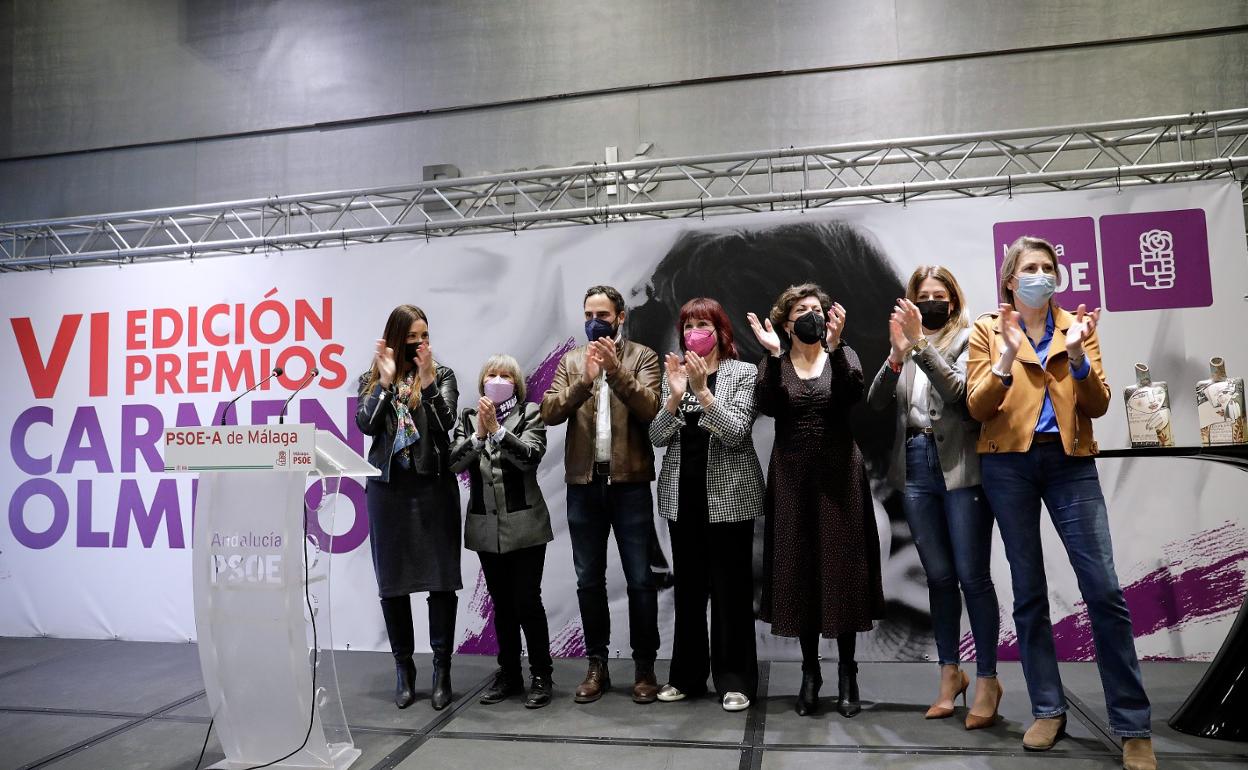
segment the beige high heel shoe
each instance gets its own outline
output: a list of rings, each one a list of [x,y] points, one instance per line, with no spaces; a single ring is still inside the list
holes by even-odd
[[[995,724],[998,718],[999,707],[1002,699],[1004,691],[998,679],[994,678],[977,678],[977,688],[988,686],[989,682],[994,683],[990,686],[995,687],[995,697],[993,701],[993,709],[990,715],[977,714],[972,710],[968,712],[965,722],[966,730],[973,730],[986,728]]]
[[[954,707],[949,707],[933,704],[927,711],[925,715],[925,719],[941,719],[950,717],[954,712]],[[959,669],[957,673],[960,678],[960,688],[953,695],[951,699],[955,701],[959,695],[962,697],[964,707],[966,704],[966,693],[969,686],[969,678],[965,672]]]

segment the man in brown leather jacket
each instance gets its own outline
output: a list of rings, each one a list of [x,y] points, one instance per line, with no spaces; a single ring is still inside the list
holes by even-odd
[[[565,443],[568,522],[578,586],[578,598],[589,664],[586,678],[576,690],[577,703],[595,702],[611,685],[606,661],[610,640],[610,616],[606,587],[607,542],[613,529],[627,586],[631,648],[636,670],[632,698],[640,704],[655,701],[658,688],[653,668],[659,644],[657,621],[657,589],[650,570],[650,549],[654,528],[650,482],[655,478],[653,453],[647,427],[659,409],[660,363],[655,351],[623,338],[620,332],[626,313],[622,295],[612,286],[594,286],[586,291],[584,306],[588,343],[569,352],[561,359],[553,383],[541,402],[541,417],[550,426],[569,421]]]

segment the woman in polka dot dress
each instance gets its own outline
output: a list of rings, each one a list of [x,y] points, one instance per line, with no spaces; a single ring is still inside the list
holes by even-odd
[[[864,378],[857,354],[840,340],[846,312],[815,283],[792,286],[782,293],[762,325],[754,314],[747,315],[752,331],[769,354],[761,365],[757,401],[761,413],[775,418],[775,441],[769,465],[765,505],[766,517],[763,594],[760,615],[778,636],[799,637],[803,658],[803,679],[795,707],[798,715],[816,714],[822,678],[817,650],[820,636],[837,639],[839,655],[837,711],[849,718],[861,711],[854,656],[856,633],[869,630],[884,611],[878,536],[863,459],[850,431],[849,408],[864,396]],[[781,331],[791,347],[782,353]]]

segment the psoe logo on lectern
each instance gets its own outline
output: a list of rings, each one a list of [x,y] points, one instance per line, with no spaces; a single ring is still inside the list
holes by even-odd
[[[216,586],[246,588],[258,588],[285,585],[285,573],[281,550],[283,539],[280,534],[274,533],[259,535],[252,533],[226,535],[214,532],[211,545],[212,549],[210,564],[210,584]],[[259,552],[251,549],[275,549],[270,552]],[[248,550],[230,551],[217,550],[235,548]]]

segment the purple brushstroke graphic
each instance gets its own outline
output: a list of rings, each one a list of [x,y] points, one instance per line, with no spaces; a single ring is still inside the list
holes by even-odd
[[[477,577],[472,596],[468,604],[469,620],[465,637],[456,650],[458,654],[496,655],[498,651],[498,641],[493,621],[494,609],[492,598],[487,589],[483,572],[479,571]]]
[[[486,586],[483,573],[479,571],[468,608],[471,618],[464,638],[457,648],[458,654],[498,655],[497,633],[494,624],[494,604]],[[554,348],[526,378],[527,402],[539,403],[553,381],[559,362],[565,354],[576,346],[574,338],[570,337]],[[552,654],[561,657],[584,657],[584,643],[578,622],[574,627],[574,633],[569,633],[573,626],[566,627],[551,641]],[[469,478],[466,470],[458,475],[462,488],[469,489]]]
[[[1131,610],[1134,635],[1139,638],[1164,630],[1175,630],[1194,622],[1208,622],[1237,612],[1248,589],[1248,530],[1234,522],[1228,521],[1218,527],[1198,533],[1186,542],[1168,544],[1163,550],[1177,555],[1166,564],[1149,572],[1123,589],[1127,603]],[[1077,603],[1078,611],[1052,623],[1059,661],[1087,661],[1095,659],[1095,648],[1085,602]],[[998,652],[1001,660],[1019,660],[1019,651],[1016,633],[1003,634]],[[974,659],[973,639],[968,632],[960,641],[963,660]],[[1148,659],[1170,660],[1164,655]]]
[[[582,627],[578,618],[571,621],[552,638],[551,647],[551,656],[563,658],[579,658],[587,656]]]
[[[574,337],[569,337],[548,354],[543,360],[526,378],[526,401],[533,403],[540,403],[543,397],[553,382],[559,362],[566,353],[577,346]]]

